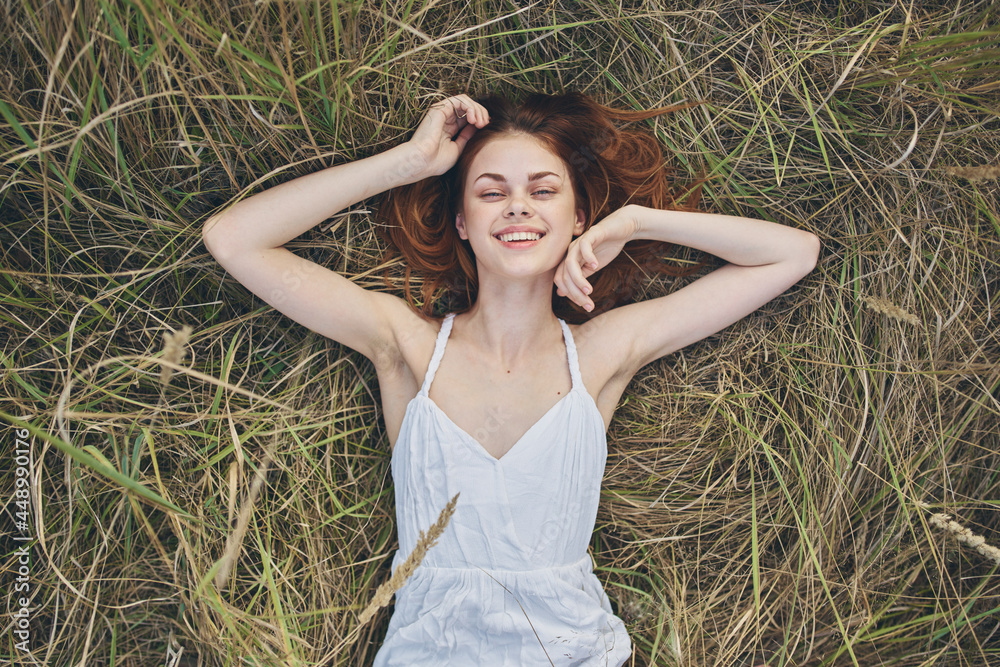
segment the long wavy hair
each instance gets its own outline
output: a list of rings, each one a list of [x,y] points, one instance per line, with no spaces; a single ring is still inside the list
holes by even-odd
[[[445,174],[391,190],[378,208],[381,229],[389,247],[386,260],[400,255],[405,259],[404,288],[408,302],[427,316],[466,311],[476,300],[478,289],[476,262],[470,244],[459,237],[455,226],[456,214],[460,210],[466,175],[475,156],[490,140],[508,134],[524,133],[538,139],[566,163],[576,199],[576,208],[584,210],[586,228],[628,203],[660,209],[695,210],[701,185],[677,187],[669,176],[660,142],[648,131],[620,128],[615,125],[644,120],[694,104],[627,112],[603,106],[584,94],[573,92],[560,95],[531,94],[519,104],[495,95],[478,101],[489,111],[490,123],[472,136],[455,166]],[[622,253],[591,278],[595,308],[590,314],[566,298],[557,296],[553,285],[553,310],[561,317],[576,323],[632,300],[641,274],[654,273],[677,276],[691,274],[705,262],[683,269],[660,260],[672,245],[651,240],[628,243]],[[414,273],[422,278],[419,302],[410,285]]]

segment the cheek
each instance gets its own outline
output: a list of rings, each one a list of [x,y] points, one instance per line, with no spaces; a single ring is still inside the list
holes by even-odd
[[[477,214],[481,216],[484,208],[482,200],[474,196],[468,195],[463,198],[462,205],[462,210],[465,212],[467,221],[475,218]]]

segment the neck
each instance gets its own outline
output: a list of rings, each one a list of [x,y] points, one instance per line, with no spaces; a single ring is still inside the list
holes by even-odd
[[[522,281],[494,281],[482,276],[477,301],[466,314],[465,328],[468,335],[481,343],[482,347],[501,360],[513,362],[527,358],[538,345],[539,341],[547,340],[556,330],[560,339],[562,334],[552,309],[553,274],[549,276],[538,276]]]

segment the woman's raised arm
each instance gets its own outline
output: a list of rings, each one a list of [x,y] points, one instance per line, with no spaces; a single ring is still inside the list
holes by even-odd
[[[409,142],[371,157],[332,167],[285,183],[248,198],[206,221],[202,234],[207,249],[232,276],[283,314],[315,331],[355,349],[379,364],[386,353],[394,354],[396,335],[408,317],[415,316],[400,298],[365,290],[334,272],[289,252],[283,245],[342,209],[392,188],[444,173],[454,164],[471,135],[489,121],[485,109],[462,94],[433,105]]]
[[[602,314],[587,323],[588,329],[594,329],[593,341],[603,349],[616,351],[604,359],[617,366],[612,373],[628,378],[645,364],[708,336],[739,320],[782,293],[813,269],[817,261],[820,246],[819,239],[812,233],[766,221],[718,214],[659,210],[636,206],[626,206],[592,227],[571,244],[567,257],[557,271],[555,280],[560,292],[585,308],[591,304],[588,277],[608,263],[628,240],[652,239],[696,248],[720,257],[729,263],[675,292],[662,297],[621,307]]]

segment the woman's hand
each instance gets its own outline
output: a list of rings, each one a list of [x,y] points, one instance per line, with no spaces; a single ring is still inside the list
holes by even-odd
[[[633,208],[626,205],[593,225],[570,244],[566,257],[556,270],[554,281],[557,287],[557,294],[568,298],[588,311],[593,310],[594,304],[590,296],[593,289],[587,278],[609,264],[621,251],[626,243],[633,239],[638,227]]]
[[[407,145],[414,151],[414,162],[420,167],[414,181],[443,174],[455,164],[468,141],[478,129],[486,126],[489,121],[489,114],[484,107],[463,94],[448,98],[435,104],[430,108]]]

